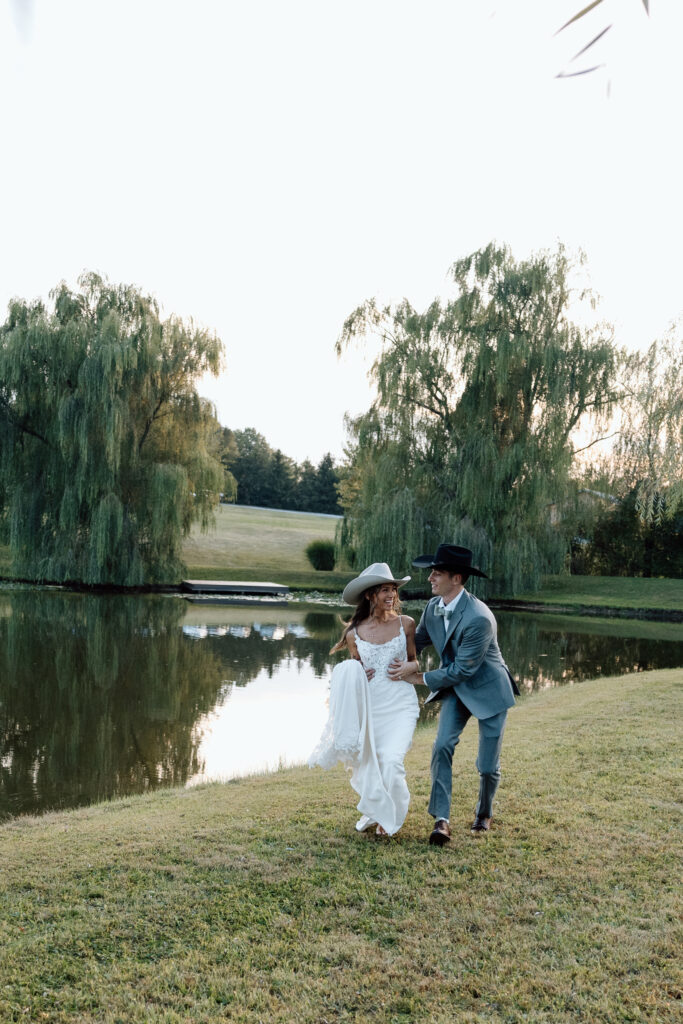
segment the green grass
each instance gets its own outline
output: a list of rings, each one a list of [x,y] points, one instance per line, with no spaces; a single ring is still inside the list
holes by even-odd
[[[189,578],[260,580],[284,582],[293,587],[304,589],[314,588],[332,591],[341,590],[354,573],[320,572],[313,569],[305,554],[306,547],[313,539],[333,540],[338,520],[332,517],[277,510],[267,510],[221,504],[216,513],[216,528],[204,535],[196,526],[183,546],[183,557],[187,564]]]
[[[600,606],[616,608],[645,609],[670,609],[683,610],[683,579],[579,576],[545,576],[543,580],[542,590],[516,595],[521,600],[566,606]]]
[[[441,850],[427,846],[428,762],[434,727],[419,728],[406,764],[413,800],[406,824],[397,839],[386,842],[354,834],[354,801],[345,772],[298,769],[206,788],[167,792],[8,824],[0,829],[0,1020],[116,1024],[178,1024],[182,1022],[415,1022],[546,1022],[552,1024],[679,1021],[681,1002],[680,788],[675,752],[683,670],[633,675],[549,690],[523,700],[510,715],[504,750],[504,775],[491,834],[477,841],[468,834],[477,781],[474,762],[476,730],[469,726],[457,751],[452,844]]]

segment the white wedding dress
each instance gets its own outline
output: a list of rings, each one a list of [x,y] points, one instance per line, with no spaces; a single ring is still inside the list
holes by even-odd
[[[410,797],[405,777],[404,758],[410,747],[419,712],[417,696],[413,684],[390,680],[386,672],[392,659],[406,659],[406,639],[401,619],[399,635],[382,644],[373,644],[354,634],[361,662],[351,658],[339,664],[333,669],[330,685],[329,716],[320,741],[308,760],[308,765],[331,768],[340,760],[352,769],[350,783],[360,797],[357,808],[363,814],[355,828],[361,832],[377,822],[391,836],[399,830],[406,818]],[[365,668],[373,668],[375,673],[371,681],[367,679]]]

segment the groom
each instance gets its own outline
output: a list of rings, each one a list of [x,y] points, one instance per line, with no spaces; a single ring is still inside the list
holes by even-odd
[[[429,838],[430,844],[442,846],[451,841],[450,816],[453,753],[468,719],[474,715],[480,725],[477,765],[480,777],[479,798],[471,831],[473,835],[483,835],[490,830],[493,799],[500,780],[500,755],[507,711],[515,702],[513,694],[519,692],[498,648],[496,620],[487,605],[469,593],[464,587],[470,575],[487,578],[485,573],[472,565],[472,552],[464,547],[441,543],[434,555],[423,555],[413,561],[412,566],[431,569],[429,577],[433,596],[424,610],[415,635],[417,653],[431,644],[439,654],[442,663],[438,669],[421,674],[417,662],[393,661],[388,674],[395,680],[403,679],[415,685],[424,684],[432,691],[426,702],[441,700],[438,728],[431,761],[432,788],[428,810],[436,822]]]

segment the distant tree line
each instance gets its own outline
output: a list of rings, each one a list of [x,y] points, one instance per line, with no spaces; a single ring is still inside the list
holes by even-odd
[[[340,474],[331,455],[326,453],[315,467],[308,459],[299,464],[280,450],[271,448],[264,436],[253,428],[234,431],[224,426],[220,432],[220,458],[225,474],[223,500],[244,505],[332,514],[341,514],[338,493]]]

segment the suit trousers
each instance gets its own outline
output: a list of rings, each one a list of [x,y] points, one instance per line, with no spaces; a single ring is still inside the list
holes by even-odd
[[[442,698],[437,734],[432,753],[431,764],[432,786],[428,811],[436,819],[449,819],[452,793],[452,767],[453,753],[471,713],[453,690]],[[492,816],[492,804],[500,779],[500,755],[507,714],[507,708],[500,713],[485,719],[479,719],[479,742],[476,766],[480,776],[479,798],[475,815],[488,818]]]

